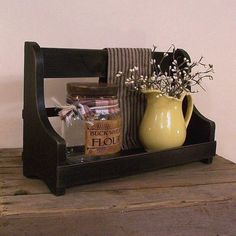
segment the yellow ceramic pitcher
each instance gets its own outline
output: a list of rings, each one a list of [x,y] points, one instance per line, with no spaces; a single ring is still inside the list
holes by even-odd
[[[159,151],[167,149],[181,146],[184,142],[186,138],[186,130],[192,114],[193,108],[192,98],[190,94],[183,93],[179,99],[160,94],[159,90],[148,90],[143,92],[146,96],[147,100],[147,105],[144,116],[139,129],[139,137],[141,142],[147,151]],[[183,116],[182,105],[183,100],[186,95],[188,104],[186,113],[185,117]]]

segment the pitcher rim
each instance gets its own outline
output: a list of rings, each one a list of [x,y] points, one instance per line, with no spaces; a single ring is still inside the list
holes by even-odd
[[[190,95],[190,93],[185,91],[182,92],[180,96],[180,98],[173,97],[166,94],[162,94],[160,90],[154,89],[147,89],[145,90],[141,90],[141,94],[142,93],[146,95],[147,94],[154,93],[158,93],[160,97],[163,96],[167,98],[176,100],[177,101],[183,101],[183,100],[186,95]]]

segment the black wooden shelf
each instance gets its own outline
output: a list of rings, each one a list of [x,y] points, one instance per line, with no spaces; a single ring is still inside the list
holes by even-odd
[[[49,121],[48,117],[57,116],[57,111],[53,108],[46,108],[44,101],[44,79],[50,78],[81,77],[99,77],[100,82],[106,82],[107,64],[107,50],[70,49],[52,48],[41,48],[36,42],[25,42],[24,90],[24,100],[23,117],[24,121],[23,146],[23,171],[25,176],[30,177],[38,177],[44,181],[55,195],[64,195],[66,187],[129,175],[192,162],[199,161],[209,164],[211,163],[216,152],[215,129],[215,123],[201,115],[195,107],[187,131],[187,137],[184,145],[181,147],[158,152],[147,152],[142,149],[134,150],[124,150],[117,154],[103,157],[92,157],[81,162],[83,155],[67,155],[65,140],[55,132]],[[188,54],[182,49],[175,51],[178,58],[190,58]],[[170,53],[163,63],[163,68],[168,68],[172,57]],[[157,61],[163,56],[163,52],[155,52],[154,56]],[[186,104],[183,105],[185,110]]]

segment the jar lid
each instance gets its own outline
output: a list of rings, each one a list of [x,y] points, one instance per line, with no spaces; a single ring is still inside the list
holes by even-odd
[[[67,83],[67,93],[71,95],[86,96],[117,96],[118,86],[113,84],[97,83],[83,83],[76,82],[72,83]]]

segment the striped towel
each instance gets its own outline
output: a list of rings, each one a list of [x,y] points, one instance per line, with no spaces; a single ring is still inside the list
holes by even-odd
[[[151,49],[139,48],[108,48],[108,67],[107,82],[112,84],[116,84],[119,86],[118,90],[118,94],[119,104],[121,111],[121,115],[123,122],[123,142],[122,149],[132,149],[141,147],[138,136],[138,132],[139,126],[143,116],[145,108],[145,100],[144,95],[137,92],[130,91],[125,85],[125,77],[127,77],[129,69],[135,66],[139,67],[140,74],[145,75],[151,75],[151,66],[150,62],[152,54]],[[118,71],[122,71],[124,76],[117,78],[116,75]]]

